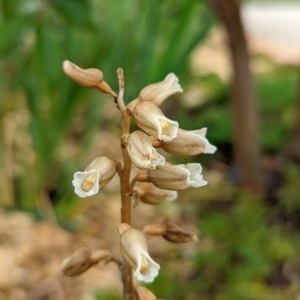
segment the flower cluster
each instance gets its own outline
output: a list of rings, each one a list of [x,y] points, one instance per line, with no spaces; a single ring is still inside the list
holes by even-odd
[[[206,138],[206,128],[189,131],[179,128],[178,122],[168,119],[159,107],[169,96],[183,92],[176,76],[171,73],[161,82],[150,85],[141,90],[137,98],[126,106],[123,101],[121,90],[124,85],[119,76],[120,92],[118,97],[104,80],[102,71],[94,69],[82,69],[66,60],[63,66],[66,75],[76,82],[85,87],[95,88],[114,97],[116,105],[121,112],[123,121],[123,132],[121,140],[124,161],[121,163],[114,159],[107,157],[96,157],[84,171],[75,173],[73,183],[77,195],[81,197],[93,196],[113,178],[115,174],[119,174],[121,181],[121,189],[127,193],[122,195],[122,204],[128,195],[147,204],[156,205],[164,201],[172,201],[176,199],[178,191],[184,190],[194,187],[206,186],[207,181],[203,179],[201,165],[197,163],[191,163],[175,165],[166,161],[165,157],[158,152],[159,148],[170,154],[188,156],[192,156],[204,153],[213,153],[217,150]],[[121,253],[127,264],[131,268],[136,279],[140,281],[151,282],[157,276],[160,266],[149,256],[145,234],[159,235],[169,241],[177,243],[183,243],[197,240],[196,234],[191,231],[182,229],[174,221],[167,219],[161,223],[147,225],[141,230],[133,228],[129,225],[130,221],[127,216],[123,218],[119,227]],[[81,273],[100,260],[91,259],[91,251],[86,249],[75,253],[63,263],[64,274],[71,276]],[[152,293],[141,287],[136,287],[135,293],[139,299],[149,299],[143,295],[150,294],[156,299]],[[128,162],[133,164],[140,170],[128,186],[125,182],[129,182],[130,169]],[[134,119],[140,130],[130,132],[130,118]],[[107,252],[101,252],[103,257],[112,256]],[[126,211],[133,209],[131,204],[130,208],[121,208]],[[117,259],[112,259],[117,263]]]

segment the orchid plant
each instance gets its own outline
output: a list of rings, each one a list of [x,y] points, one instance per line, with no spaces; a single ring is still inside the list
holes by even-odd
[[[131,216],[134,205],[140,201],[147,204],[156,205],[164,201],[174,201],[177,196],[177,191],[197,187],[205,186],[208,182],[203,179],[201,165],[197,163],[192,163],[176,165],[170,163],[155,149],[160,148],[171,154],[192,156],[202,153],[212,153],[216,152],[216,147],[210,144],[206,137],[206,128],[190,131],[180,129],[178,122],[168,119],[159,107],[168,97],[174,94],[183,92],[176,76],[171,73],[161,82],[149,85],[142,90],[137,98],[126,105],[123,100],[124,90],[123,69],[118,69],[119,92],[118,96],[104,80],[103,73],[96,69],[83,69],[66,60],[63,64],[63,70],[67,76],[82,86],[89,88],[95,88],[113,97],[117,107],[120,111],[122,119],[122,125],[121,146],[123,161],[121,162],[109,157],[102,156],[95,158],[85,170],[74,174],[73,184],[77,195],[81,197],[87,197],[97,194],[100,188],[104,186],[118,173],[120,179],[121,207],[121,220],[118,228],[122,258],[118,258],[106,249],[101,249],[93,251],[85,247],[79,248],[70,256],[63,261],[60,270],[65,276],[74,276],[82,273],[100,261],[113,261],[119,265],[123,287],[124,300],[148,300],[157,299],[153,293],[140,285],[140,282],[152,282],[159,272],[160,265],[152,259],[148,252],[146,234],[161,236],[170,242],[179,243],[184,243],[197,240],[196,234],[192,231],[183,229],[170,219],[166,219],[158,224],[147,224],[143,229],[131,228]],[[131,117],[141,130],[130,132]],[[140,170],[131,180],[132,163]]]

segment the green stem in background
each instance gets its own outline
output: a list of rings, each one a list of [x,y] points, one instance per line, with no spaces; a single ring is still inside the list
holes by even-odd
[[[130,116],[126,114],[126,109],[123,98],[124,92],[124,85],[123,70],[119,68],[117,72],[118,73],[119,87],[119,95],[116,101],[122,115],[122,130],[123,134],[121,138],[121,146],[123,158],[123,168],[119,171],[121,190],[121,223],[126,223],[131,225],[131,208],[130,181],[130,177],[132,162],[128,155],[126,148],[127,137],[130,132]],[[132,269],[126,262],[123,257],[122,263],[120,268],[123,286],[123,294],[124,300],[135,300],[136,298],[134,292]]]

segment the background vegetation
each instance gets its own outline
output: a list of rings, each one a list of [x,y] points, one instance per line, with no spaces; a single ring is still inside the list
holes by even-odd
[[[201,236],[199,244],[193,252],[181,246],[160,258],[164,267],[158,279],[148,287],[159,297],[167,299],[220,299],[224,300],[294,299],[299,292],[299,256],[300,232],[299,165],[284,152],[294,127],[299,75],[296,66],[278,65],[266,56],[254,56],[269,66],[265,71],[254,73],[255,86],[259,101],[259,136],[262,155],[261,166],[263,171],[264,195],[252,195],[237,186],[238,179],[235,171],[232,147],[232,115],[229,108],[230,83],[214,73],[199,75],[192,73],[190,56],[195,47],[202,43],[218,23],[205,2],[189,0],[146,1],[46,0],[1,0],[0,5],[0,132],[0,203],[7,211],[14,209],[31,212],[36,218],[48,218],[50,207],[64,227],[71,220],[78,204],[70,183],[74,171],[85,165],[95,146],[96,133],[115,130],[119,120],[108,119],[105,98],[94,91],[85,90],[67,79],[62,72],[62,61],[68,59],[82,67],[98,67],[104,72],[106,81],[117,91],[116,69],[122,67],[125,73],[127,102],[133,100],[143,86],[161,80],[171,71],[177,74],[185,90],[193,89],[204,90],[203,99],[195,107],[181,106],[185,99],[177,96],[163,107],[168,115],[179,122],[183,129],[209,127],[209,140],[220,149],[215,157],[194,158],[215,172],[222,174],[221,188],[183,193],[184,202],[178,203],[182,220],[191,220],[198,225]],[[101,292],[95,294],[96,299],[116,299]],[[182,266],[182,260],[189,262],[185,270]],[[180,158],[184,161],[191,158]]]

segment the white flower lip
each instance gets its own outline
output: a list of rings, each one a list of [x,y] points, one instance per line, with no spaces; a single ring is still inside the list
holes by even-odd
[[[100,172],[94,169],[90,169],[92,170],[81,172],[77,172],[74,174],[74,178],[72,182],[73,185],[75,189],[75,193],[79,196],[83,198],[85,197],[92,196],[98,193],[99,189],[99,184]],[[89,191],[85,191],[82,189],[82,185],[83,181],[87,178],[88,175],[93,174],[93,172],[96,178],[94,183],[92,187]]]
[[[147,282],[152,282],[157,275],[158,275],[160,267],[160,265],[155,262],[149,255],[148,252],[141,250],[138,258],[136,270],[135,268],[134,272],[134,276],[138,279],[136,280]],[[146,261],[146,263],[147,267],[143,267],[143,263],[144,265]]]
[[[179,83],[179,79],[178,78],[174,73],[169,73],[164,80],[164,82],[168,83],[172,89],[172,94],[178,93],[182,93],[183,91]]]
[[[179,125],[177,121],[173,121],[165,117],[157,117],[156,127],[157,133],[157,138],[160,140],[166,141],[170,141],[177,137],[177,134]]]
[[[141,131],[135,131],[130,134],[128,139],[127,146],[127,151],[132,161],[138,168],[143,170],[150,169],[155,169],[159,165],[163,165],[165,162],[165,158],[157,152],[155,148],[153,147],[149,136]]]
[[[212,154],[216,152],[217,148],[217,147],[209,143],[208,139],[206,137],[207,128],[203,128],[201,129],[192,131],[196,136],[197,134],[198,139],[202,141],[204,143],[203,152],[204,153],[208,154]]]
[[[116,172],[116,167],[117,161],[108,157],[102,156],[103,157],[98,157],[92,161],[85,171],[81,172],[76,172],[73,179],[72,183],[75,189],[75,193],[82,198],[95,195],[98,192],[100,188],[104,186],[112,179]]]
[[[187,179],[187,184],[192,187],[199,187],[207,185],[207,181],[204,180],[202,174],[201,176],[202,168],[200,164],[193,163],[189,163],[185,165],[182,166],[185,167],[190,173],[190,174]]]

